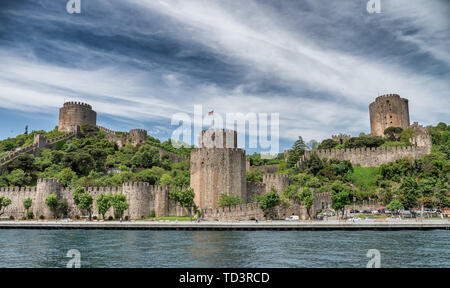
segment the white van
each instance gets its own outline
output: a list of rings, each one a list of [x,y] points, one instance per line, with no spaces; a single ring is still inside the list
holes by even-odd
[[[285,219],[285,221],[298,221],[299,220],[299,216],[293,215]]]

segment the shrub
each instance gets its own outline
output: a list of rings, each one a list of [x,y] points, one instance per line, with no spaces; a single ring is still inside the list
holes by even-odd
[[[30,209],[27,213],[26,218],[29,219],[34,219],[34,214]]]
[[[40,220],[44,220],[46,218],[42,215],[40,215],[39,218]]]
[[[11,215],[9,218],[9,220],[14,220],[15,219],[14,216]]]
[[[112,215],[111,217],[110,215],[108,218],[108,221],[112,221],[113,219]]]

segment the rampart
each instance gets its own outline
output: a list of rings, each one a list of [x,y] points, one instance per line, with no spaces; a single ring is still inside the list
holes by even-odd
[[[68,140],[76,136],[76,132],[70,132],[63,135],[48,140],[44,135],[36,134],[34,138],[34,143],[15,151],[4,157],[0,159],[0,172],[7,167],[8,164],[22,154],[31,154],[38,155],[41,149],[50,148],[48,149],[53,149],[58,141],[64,140]]]
[[[124,194],[130,207],[124,212],[124,216],[128,216],[131,219],[140,219],[149,217],[153,210],[157,217],[168,216],[184,216],[188,215],[188,211],[173,201],[169,200],[169,187],[153,185],[143,182],[135,182],[131,183],[125,183],[119,187],[85,187],[85,192],[91,194],[94,200],[93,209],[93,215],[100,217],[97,212],[96,200],[100,194]],[[74,188],[66,188],[61,186],[59,181],[55,179],[39,179],[36,187],[24,187],[20,188],[14,187],[0,188],[0,195],[11,199],[12,203],[5,210],[4,215],[19,218],[26,216],[26,212],[23,206],[23,200],[27,198],[33,199],[31,208],[36,218],[42,215],[46,218],[54,217],[45,203],[46,197],[50,194],[56,194],[59,198],[67,200],[68,206],[68,217],[73,218],[77,216],[86,215],[86,211],[82,211],[74,204],[73,197]],[[105,217],[113,216],[113,208],[110,208]]]
[[[268,215],[271,213],[265,213],[260,207],[258,203],[254,202],[239,205],[205,209],[202,210],[202,216],[205,220],[214,221],[242,221],[258,219],[261,220],[272,218]],[[291,201],[289,207],[278,206],[273,208],[272,211],[276,218],[283,219],[293,215],[299,216],[300,219],[306,219],[310,217],[314,217],[317,213],[325,209],[329,206],[331,206],[331,193],[322,193],[314,194],[314,205],[310,208],[309,215],[307,209],[303,206],[295,203]]]
[[[267,193],[271,191],[271,189],[275,189],[279,195],[280,194],[281,194],[284,188],[289,185],[289,176],[285,174],[264,174],[263,177],[263,182],[266,186],[266,193]]]
[[[425,155],[429,154],[431,151],[431,146],[407,146],[403,147],[393,147],[371,148],[334,149],[310,151],[306,151],[304,155],[297,164],[297,167],[304,169],[306,164],[306,160],[309,159],[312,154],[316,154],[321,158],[348,160],[354,165],[358,164],[364,167],[379,166],[400,159],[405,158],[418,159]]]

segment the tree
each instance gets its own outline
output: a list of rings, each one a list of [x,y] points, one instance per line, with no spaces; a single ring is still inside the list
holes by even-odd
[[[257,198],[260,204],[261,209],[266,213],[270,215],[270,217],[273,217],[274,213],[273,208],[280,204],[280,197],[276,190],[272,188],[271,191],[262,196],[258,196]]]
[[[159,164],[160,162],[160,156],[159,151],[156,147],[152,147],[147,145],[140,147],[138,152],[132,157],[131,162],[131,163],[137,167],[150,168]]]
[[[105,219],[105,215],[111,207],[112,198],[112,194],[102,194],[104,193],[100,194],[96,200],[97,210],[98,208],[98,213],[101,214],[103,219]]]
[[[77,207],[80,203],[80,195],[85,193],[85,188],[81,186],[78,186],[72,193],[73,198],[74,202],[74,203]]]
[[[393,212],[395,213],[393,214],[398,214],[399,211],[404,209],[404,208],[400,201],[396,199],[394,199],[387,205],[387,209]]]
[[[331,149],[335,148],[338,144],[337,142],[332,139],[326,139],[322,141],[318,147],[318,149]]]
[[[416,180],[411,177],[406,177],[402,182],[400,189],[401,199],[404,206],[409,208],[414,207],[417,205],[417,200],[419,197],[419,188],[417,183]]]
[[[389,139],[391,141],[399,141],[401,136],[401,134],[403,131],[404,130],[400,127],[389,127],[384,130],[384,134],[388,140]]]
[[[27,183],[27,176],[25,172],[23,170],[19,169],[15,169],[7,176],[8,182],[11,184],[9,185],[21,187],[26,185]]]
[[[262,183],[263,181],[263,176],[264,172],[259,169],[255,168],[254,168],[249,171],[247,171],[246,176],[247,182],[256,183]]]
[[[54,214],[54,218],[57,218],[57,213],[58,203],[59,205],[57,195],[53,194],[50,194],[46,197],[45,202],[45,203],[53,213]]]
[[[310,189],[303,189],[300,194],[301,201],[304,207],[306,208],[309,219],[311,219],[310,210],[314,202],[314,197]]]
[[[27,198],[23,200],[23,205],[26,211],[27,218],[30,219],[31,214],[32,212],[28,210],[31,208],[32,204],[32,200],[31,198]],[[33,217],[34,219],[34,214]]]
[[[308,147],[301,136],[299,136],[297,140],[294,143],[291,150],[289,150],[288,158],[287,159],[288,167],[294,167],[298,161],[299,161],[300,157],[304,155],[305,151]]]
[[[3,196],[0,196],[0,216],[4,214],[6,207],[10,205],[12,203],[11,199],[7,198]]]
[[[337,193],[333,193],[332,196],[332,205],[333,209],[339,213],[341,211],[343,215],[343,211],[345,208],[345,206],[350,204],[349,195],[348,191],[344,191]]]
[[[124,211],[128,209],[129,205],[126,200],[126,196],[123,194],[116,194],[111,197],[111,204],[114,210],[115,219],[116,218],[122,218],[123,214]]]
[[[170,190],[170,199],[175,201],[179,203],[182,207],[186,208],[189,212],[190,219],[192,222],[192,215],[193,209],[196,210],[197,206],[195,205],[194,200],[195,194],[193,189],[191,188],[183,190],[177,187],[174,188]]]
[[[231,195],[221,194],[220,196],[220,200],[218,204],[219,207],[234,206],[244,203],[243,202],[241,198],[242,197]]]
[[[82,210],[86,210],[89,216],[89,220],[91,220],[92,216],[93,197],[90,194],[86,193],[81,193],[78,198],[79,200],[79,202],[78,207]]]

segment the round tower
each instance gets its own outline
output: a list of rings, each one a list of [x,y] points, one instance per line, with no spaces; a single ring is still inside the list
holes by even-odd
[[[206,130],[203,130],[200,135],[199,140],[199,147],[204,148],[237,148],[237,132],[233,130],[225,129],[210,129]]]
[[[246,172],[246,160],[245,151],[237,148],[237,132],[230,130],[217,129],[202,131],[200,138],[200,148],[191,150],[190,165],[191,169],[190,184],[194,191],[195,195],[194,201],[200,209],[217,208],[221,194],[231,195],[240,197],[245,201],[247,197]],[[218,148],[219,146],[223,147],[232,146],[228,148]]]
[[[150,206],[152,201],[151,188],[150,184],[145,182],[135,182],[131,183],[123,183],[122,192],[127,198],[129,204],[128,213],[126,211],[123,215],[127,215],[132,219],[140,219],[148,217],[151,211]]]
[[[154,186],[154,204],[155,216],[157,217],[161,217],[168,216],[169,214],[169,187],[167,186]]]
[[[54,217],[53,213],[46,204],[45,201],[48,195],[55,194],[59,199],[61,196],[61,186],[59,180],[55,179],[37,179],[37,188],[35,201],[33,201],[32,209],[36,218],[42,215],[47,219],[53,218]]]
[[[97,114],[92,108],[89,104],[78,102],[66,102],[62,108],[60,108],[59,117],[59,126],[58,131],[72,132],[78,126],[86,125],[87,124],[96,125],[96,120]]]
[[[132,145],[134,146],[145,143],[147,139],[147,131],[143,129],[134,129],[129,131],[130,139]]]
[[[408,128],[410,124],[408,101],[407,99],[403,98],[396,94],[387,94],[382,96],[377,97],[375,101],[369,105],[370,116],[371,130],[371,134],[374,136],[384,136],[384,130],[389,127],[400,127],[404,129]]]

